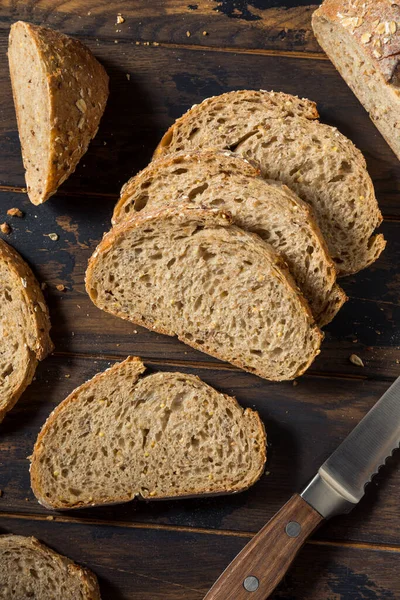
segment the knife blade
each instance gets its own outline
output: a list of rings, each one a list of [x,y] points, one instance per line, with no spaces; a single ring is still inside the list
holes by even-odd
[[[307,538],[326,520],[336,515],[350,512],[363,497],[366,486],[391,454],[400,446],[400,376],[321,467],[316,475],[299,496],[295,494],[287,503],[244,548],[230,564],[204,598],[204,600],[264,600],[269,597],[283,577]]]

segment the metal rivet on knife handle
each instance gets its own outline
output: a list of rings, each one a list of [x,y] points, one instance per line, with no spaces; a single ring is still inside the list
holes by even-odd
[[[259,586],[259,580],[254,576],[247,576],[243,583],[244,588],[249,592],[253,592],[257,590]]]
[[[292,521],[287,524],[285,529],[286,533],[288,536],[293,538],[297,537],[300,533],[301,529],[301,525],[298,522]]]

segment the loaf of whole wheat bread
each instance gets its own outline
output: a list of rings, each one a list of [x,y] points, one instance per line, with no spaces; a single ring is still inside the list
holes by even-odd
[[[19,21],[12,25],[9,38],[8,55],[13,93],[29,198],[35,204],[41,204],[50,197],[75,169],[80,159],[86,151],[91,140],[96,134],[108,98],[108,75],[92,54],[80,41],[50,29]]]
[[[129,221],[120,223],[105,235],[90,260],[86,275],[86,290],[96,306],[115,315],[159,332],[173,336],[202,351],[271,380],[293,379],[305,371],[318,353],[322,335],[315,324],[308,306],[282,260],[271,247],[256,235],[246,232],[231,224],[227,215],[215,209],[203,209],[186,205],[138,214]]]
[[[238,156],[229,152],[193,151],[188,153],[177,153],[154,161],[140,173],[131,179],[122,189],[120,199],[114,210],[113,224],[130,218],[138,212],[184,202],[191,206],[216,207],[230,212],[239,227],[254,232],[271,245],[285,260],[299,287],[308,301],[316,322],[321,326],[331,321],[347,297],[336,283],[336,271],[310,207],[302,201],[286,186],[277,182],[268,182],[259,176],[259,171]]]
[[[242,90],[228,93],[208,99],[193,108],[175,122],[162,139],[155,153],[155,158],[174,152],[205,148],[229,149],[258,163],[263,177],[282,181],[313,207],[315,216],[340,275],[344,275],[356,272],[375,261],[385,247],[383,235],[373,233],[382,220],[375,196],[372,182],[367,172],[364,158],[358,149],[335,128],[323,124],[316,120],[318,116],[314,103],[281,93]]]
[[[93,573],[81,567],[68,558],[57,553],[41,543],[33,537],[6,534],[0,536],[0,597],[6,600],[26,600],[30,598],[37,600],[101,600],[97,579]]]
[[[261,476],[266,458],[266,440],[264,427],[257,413],[249,409],[243,410],[233,398],[219,393],[195,376],[181,373],[161,372],[140,378],[145,368],[139,357],[129,357],[123,362],[115,365],[78,388],[56,408],[45,424],[36,442],[32,458],[31,477],[32,488],[40,503],[49,508],[59,509],[76,508],[92,505],[127,502],[136,497],[151,499],[236,492],[247,489]]]
[[[50,325],[48,310],[39,285],[31,270],[16,251],[0,238],[0,325],[1,329],[0,344],[0,423],[8,411],[13,407],[25,389],[31,382],[35,372],[37,361],[43,359],[54,349],[49,335]]]
[[[386,0],[325,0],[312,16],[312,25],[316,38],[342,76],[369,113],[370,117],[399,159],[400,153],[399,118],[400,108],[400,4]]]

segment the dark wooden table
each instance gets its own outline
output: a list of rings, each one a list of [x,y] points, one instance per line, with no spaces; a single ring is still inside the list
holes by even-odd
[[[0,221],[9,221],[13,232],[5,238],[30,262],[40,281],[46,282],[56,351],[39,366],[35,380],[0,427],[0,531],[32,535],[91,569],[98,575],[104,600],[201,600],[218,575],[241,548],[295,491],[300,489],[400,372],[400,165],[356,99],[316,43],[309,25],[312,9],[306,1],[264,0],[148,0],[117,1],[93,0],[2,0],[0,18]],[[328,329],[320,357],[297,385],[269,383],[195,351],[172,339],[138,328],[100,312],[91,303],[84,290],[84,274],[88,258],[108,225],[121,184],[147,163],[163,131],[190,106],[211,95],[243,87],[281,90],[317,100],[323,121],[337,126],[364,152],[385,219],[382,229],[389,245],[375,266],[341,282],[351,298]],[[37,503],[30,490],[27,460],[39,430],[51,410],[75,387],[126,354],[141,355],[150,370],[178,370],[195,373],[220,390],[236,396],[242,405],[257,408],[266,424],[270,442],[267,472],[251,490],[234,497],[154,503],[135,502],[120,506],[51,515]],[[54,198],[39,208],[30,204],[25,193],[22,163],[5,53],[9,26],[18,19],[44,24],[80,38],[106,66],[111,80],[111,97],[97,136],[76,172]],[[400,452],[369,487],[365,498],[351,515],[333,520],[308,543],[273,598],[288,600],[391,600],[400,598]],[[6,210],[17,206],[26,214],[23,219],[6,217]],[[354,352],[365,361],[365,368],[354,366],[348,358]],[[116,26],[117,12],[126,20]],[[50,240],[48,233],[58,233],[58,241]],[[66,285],[66,292],[57,291],[58,284]]]

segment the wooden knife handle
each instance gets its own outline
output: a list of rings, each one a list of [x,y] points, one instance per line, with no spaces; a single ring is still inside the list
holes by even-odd
[[[244,548],[230,564],[203,600],[266,600],[282,579],[304,543],[307,539],[323,521],[323,517],[296,493],[282,508]]]

